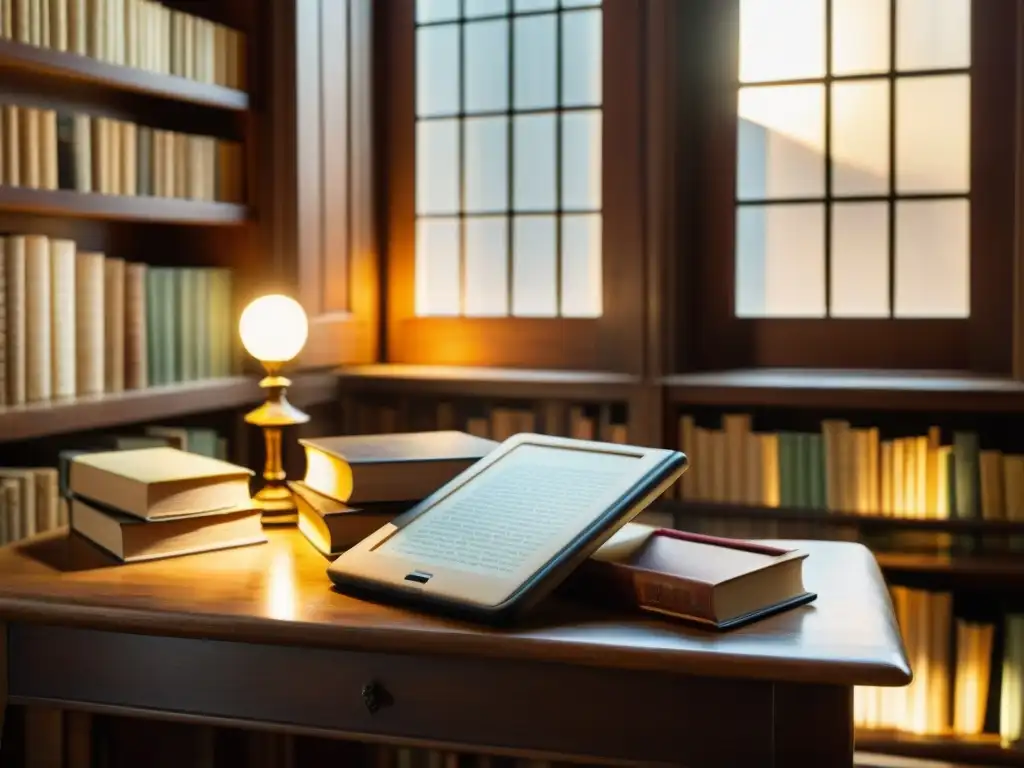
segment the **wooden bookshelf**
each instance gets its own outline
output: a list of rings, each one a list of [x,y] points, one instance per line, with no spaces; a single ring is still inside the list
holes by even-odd
[[[249,107],[249,96],[246,92],[175,76],[159,74],[145,70],[116,65],[97,59],[26,44],[7,39],[0,39],[0,72],[26,72],[53,81],[87,85],[94,88],[135,93],[167,100],[232,111],[246,111]]]
[[[665,377],[658,382],[665,387],[668,401],[680,405],[744,407],[780,407],[914,411],[939,411],[1009,413],[1024,413],[1024,383],[1003,378],[957,373],[917,371],[895,371],[757,369],[684,374]]]
[[[247,207],[239,204],[146,196],[121,196],[79,193],[67,190],[51,190],[0,186],[0,212],[43,215],[72,218],[216,226],[244,224],[248,217]]]
[[[258,386],[258,376],[238,376],[229,378],[198,381],[70,400],[35,403],[13,408],[0,409],[0,442],[9,442],[89,430],[109,428],[156,419],[167,419],[198,413],[244,407],[261,402],[265,393]],[[293,385],[289,390],[289,398],[298,405],[307,406],[335,400],[337,379],[331,373],[306,373],[293,376]]]
[[[938,760],[966,765],[983,766],[1024,766],[1024,751],[1017,746],[1004,746],[997,735],[986,734],[968,737],[960,736],[926,736],[859,729],[856,733],[855,745],[858,751],[887,754],[926,760]]]

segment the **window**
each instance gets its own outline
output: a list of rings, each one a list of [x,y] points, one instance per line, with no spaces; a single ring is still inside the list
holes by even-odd
[[[774,366],[943,368],[1008,373],[1014,212],[1015,88],[1007,72],[1016,72],[1016,5],[984,0],[731,0],[696,3],[679,26],[685,42],[698,50],[680,81],[687,86],[697,139],[687,146],[700,156],[690,203],[698,213],[686,249],[696,254],[684,291],[691,306],[692,345],[682,353],[688,365],[708,368]]]
[[[475,0],[417,1],[416,313],[421,316],[595,317],[601,315],[601,7],[589,0],[538,0]]]
[[[740,0],[736,249],[736,314],[743,317],[967,317],[969,313],[970,99],[971,0]]]
[[[642,3],[593,0],[398,0],[384,4],[388,92],[387,129],[388,289],[387,357],[390,361],[636,370],[641,364],[642,301],[641,40]]]

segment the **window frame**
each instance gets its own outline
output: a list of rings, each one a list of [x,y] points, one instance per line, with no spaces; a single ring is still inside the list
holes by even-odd
[[[680,7],[675,27],[681,37],[678,49],[691,48],[686,64],[676,67],[679,80],[676,94],[685,94],[692,107],[676,121],[677,141],[686,141],[694,156],[687,159],[693,177],[681,195],[681,215],[693,225],[678,250],[688,262],[676,289],[687,305],[689,338],[676,340],[676,370],[763,367],[945,369],[1001,374],[1011,373],[1014,247],[1017,224],[1015,162],[1018,149],[1017,82],[1006,73],[1017,73],[1019,2],[972,1],[971,127],[970,318],[962,319],[739,318],[735,316],[736,100],[738,86],[739,0],[703,0]]]
[[[642,141],[643,117],[643,0],[606,0],[603,4],[603,60],[616,66],[603,66],[602,135],[602,314],[599,318],[455,317],[416,317],[415,312],[415,175],[416,161],[415,66],[415,0],[393,0],[377,4],[380,112],[377,123],[381,128],[382,228],[385,253],[385,360],[391,363],[606,370],[640,374],[644,363],[644,317],[645,295]]]

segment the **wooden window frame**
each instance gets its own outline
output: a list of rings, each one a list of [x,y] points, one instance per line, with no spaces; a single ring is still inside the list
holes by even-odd
[[[1011,373],[1014,290],[1014,252],[1018,217],[1015,167],[1019,148],[1017,106],[1020,3],[1016,1],[974,0],[972,14],[971,119],[970,317],[966,319],[823,319],[739,318],[735,316],[735,274],[736,96],[738,77],[739,0],[698,0],[680,4],[673,23],[678,34],[675,98],[690,104],[684,116],[678,107],[675,128],[678,142],[685,142],[683,180],[676,192],[684,230],[676,246],[684,262],[675,288],[686,307],[682,324],[688,333],[675,337],[671,366],[676,370],[775,367],[938,369],[1000,374]]]
[[[599,319],[543,318],[416,317],[415,310],[415,0],[390,0],[377,4],[378,83],[382,181],[383,241],[385,252],[385,360],[392,363],[607,370],[639,374],[644,364],[644,309],[642,111],[643,0],[606,0],[603,6],[603,60],[615,64],[603,66],[602,232],[603,312]]]

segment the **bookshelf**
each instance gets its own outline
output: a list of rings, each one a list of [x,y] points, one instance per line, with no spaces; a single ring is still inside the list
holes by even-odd
[[[244,91],[214,84],[127,67],[80,55],[26,44],[13,40],[0,38],[0,72],[7,73],[17,72],[35,75],[58,87],[67,85],[82,86],[114,92],[134,93],[180,103],[199,105],[205,107],[234,112],[246,112],[249,108],[249,95]]]
[[[51,190],[0,186],[0,212],[64,218],[93,219],[108,221],[127,221],[204,226],[235,226],[243,224],[248,217],[247,206],[232,203],[143,196],[106,195],[95,193],[84,194],[68,190]]]

